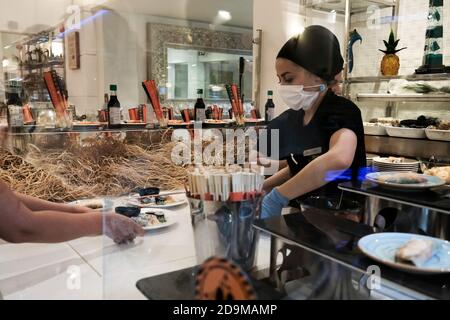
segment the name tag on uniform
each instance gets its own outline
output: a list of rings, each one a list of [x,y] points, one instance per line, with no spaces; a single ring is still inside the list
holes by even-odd
[[[323,153],[322,152],[322,147],[319,147],[310,149],[304,151],[303,156],[308,157],[306,156],[311,156],[319,154]]]

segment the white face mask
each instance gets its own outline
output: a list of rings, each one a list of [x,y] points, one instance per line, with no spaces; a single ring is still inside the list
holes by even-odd
[[[320,85],[305,87],[301,85],[279,85],[279,92],[283,100],[287,105],[290,108],[297,111],[302,109],[306,111],[310,109],[317,100],[321,92],[326,91],[326,85],[322,84]],[[319,88],[319,91],[305,91],[304,89],[314,88]]]

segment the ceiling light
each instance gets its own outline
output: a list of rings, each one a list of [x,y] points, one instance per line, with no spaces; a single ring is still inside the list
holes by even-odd
[[[232,19],[232,17],[229,11],[223,10],[219,10],[218,13],[218,17],[223,20],[226,21],[228,21]]]

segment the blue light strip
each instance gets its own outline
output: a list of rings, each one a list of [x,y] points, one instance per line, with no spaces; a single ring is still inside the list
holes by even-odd
[[[109,10],[103,9],[100,10],[91,16],[87,17],[87,18],[80,21],[80,28],[92,22],[96,19],[100,17],[109,12]],[[64,32],[58,34],[57,37],[62,39],[63,38],[69,33],[78,30],[74,28],[70,28],[72,29],[65,30]]]
[[[332,171],[327,173],[325,180],[326,182],[339,181],[349,181],[353,180],[352,173],[352,169],[349,169],[339,175],[337,174],[340,172],[334,172]],[[358,173],[357,180],[359,181],[363,181],[366,179],[366,175],[375,171],[372,167],[363,167],[358,169]]]

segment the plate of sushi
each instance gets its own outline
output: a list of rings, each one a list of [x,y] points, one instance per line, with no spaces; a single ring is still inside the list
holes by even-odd
[[[186,203],[185,197],[176,197],[173,195],[158,195],[154,196],[132,197],[128,200],[128,205],[136,206],[142,208],[149,208],[164,209],[176,207],[182,205]]]
[[[128,197],[127,205],[142,208],[160,208],[160,209],[176,207],[186,203],[187,201],[185,197],[185,191],[168,191],[162,192],[159,188],[153,187],[149,187],[147,188],[139,188],[134,191],[137,193],[133,193]]]
[[[436,238],[414,234],[402,233],[376,233],[364,237],[359,240],[358,245],[359,249],[368,257],[378,262],[399,270],[411,273],[422,274],[437,274],[450,273],[450,242]]]
[[[138,217],[132,218],[135,222],[142,226],[144,230],[148,231],[149,230],[154,230],[168,227],[175,224],[177,222],[174,214],[170,212],[158,210],[159,211],[148,209],[142,209],[140,214]]]
[[[445,185],[445,180],[442,179],[436,176],[427,175],[410,172],[374,172],[366,175],[366,179],[379,185],[380,186],[392,189],[403,190],[410,190],[414,191],[433,188],[438,187]]]
[[[445,185],[447,189],[450,189],[450,166],[436,166],[428,169],[422,169],[424,173],[425,174],[438,177],[444,180],[446,183]]]
[[[174,213],[166,211],[149,209],[149,208],[142,209],[138,207],[116,207],[115,209],[116,213],[123,215],[133,220],[145,230],[153,230],[168,227],[176,223],[177,221],[176,216]]]

